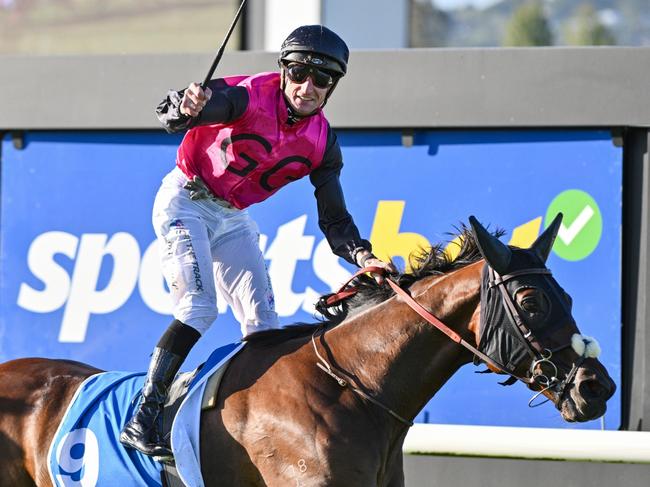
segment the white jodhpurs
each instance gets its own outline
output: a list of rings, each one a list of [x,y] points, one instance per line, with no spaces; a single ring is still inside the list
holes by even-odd
[[[174,318],[194,328],[202,334],[208,329],[217,317],[217,289],[228,303],[241,326],[242,335],[279,326],[278,318],[274,307],[274,297],[268,273],[259,245],[259,229],[246,211],[230,207],[224,201],[207,198],[193,201],[189,197],[189,191],[183,187],[187,182],[187,177],[176,167],[164,179],[155,199],[152,218],[155,232],[159,240],[163,274],[171,293]]]

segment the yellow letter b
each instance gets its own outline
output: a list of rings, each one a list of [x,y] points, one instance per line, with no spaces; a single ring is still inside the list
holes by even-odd
[[[370,238],[373,248],[373,253],[379,258],[386,261],[395,257],[401,257],[404,261],[406,267],[405,271],[410,271],[409,260],[409,256],[412,252],[422,248],[426,249],[430,247],[430,242],[423,236],[417,233],[399,231],[405,204],[405,201],[379,201],[377,207]]]

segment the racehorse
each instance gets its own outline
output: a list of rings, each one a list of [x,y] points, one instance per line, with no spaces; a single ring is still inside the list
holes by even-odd
[[[414,270],[396,279],[406,292],[456,334],[459,340],[451,340],[407,303],[408,297],[394,293],[391,288],[360,277],[357,294],[319,325],[301,325],[252,335],[226,371],[214,407],[201,413],[201,465],[205,485],[274,486],[403,486],[402,445],[413,418],[459,368],[475,359],[497,373],[505,373],[552,401],[566,421],[587,421],[601,416],[616,387],[602,364],[584,350],[594,343],[580,334],[571,313],[571,298],[557,283],[545,265],[561,221],[560,214],[528,250],[509,247],[470,217],[471,229],[461,228],[462,249],[455,259],[447,256],[440,245],[414,258]],[[81,381],[100,370],[75,362],[32,358],[16,360],[0,365],[0,486],[51,486],[47,470],[47,451],[63,412]]]

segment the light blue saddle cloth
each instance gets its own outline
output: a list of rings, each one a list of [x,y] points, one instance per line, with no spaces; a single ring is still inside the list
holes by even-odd
[[[133,413],[145,378],[145,373],[105,372],[90,377],[81,384],[70,403],[50,446],[48,458],[51,481],[55,487],[128,487],[135,486],[162,487],[160,463],[134,450],[124,448],[119,442],[120,431]],[[195,376],[172,424],[172,446],[179,475],[189,487],[203,487],[200,473],[199,429],[201,401],[205,385],[210,376],[239,351],[244,343],[233,343],[215,350]]]

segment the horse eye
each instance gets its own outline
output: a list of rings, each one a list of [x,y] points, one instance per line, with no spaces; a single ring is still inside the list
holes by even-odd
[[[532,297],[527,297],[522,300],[520,304],[521,308],[525,311],[529,313],[535,313],[540,311],[540,307],[538,302],[536,298]]]

